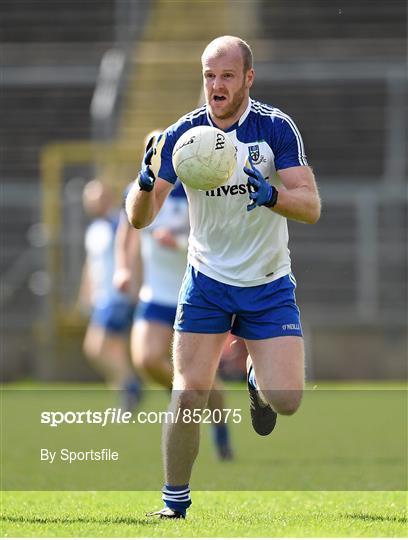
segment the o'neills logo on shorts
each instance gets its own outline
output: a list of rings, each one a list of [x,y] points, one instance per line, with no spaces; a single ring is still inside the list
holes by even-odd
[[[206,196],[213,197],[218,197],[225,196],[244,195],[254,191],[253,187],[248,184],[230,185],[226,184],[221,186],[216,189],[206,191]]]
[[[300,331],[300,324],[296,323],[289,323],[291,324],[286,324],[282,325],[282,330],[286,331],[287,330],[291,330]]]
[[[183,324],[184,322],[184,311],[183,306],[182,304],[178,304],[176,313],[176,317],[175,317],[177,324]]]

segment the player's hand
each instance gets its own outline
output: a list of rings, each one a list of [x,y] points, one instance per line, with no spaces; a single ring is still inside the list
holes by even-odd
[[[150,167],[152,158],[155,151],[155,137],[153,136],[149,141],[146,147],[145,154],[141,165],[141,169],[138,177],[138,181],[140,190],[149,192],[153,190],[154,185],[156,177]]]
[[[248,184],[254,189],[249,192],[249,197],[253,202],[247,206],[247,211],[251,211],[258,206],[265,206],[271,208],[276,204],[278,193],[277,189],[273,186],[269,184],[260,171],[253,164],[251,156],[248,156],[249,163],[251,168],[244,166],[244,171],[248,176]]]

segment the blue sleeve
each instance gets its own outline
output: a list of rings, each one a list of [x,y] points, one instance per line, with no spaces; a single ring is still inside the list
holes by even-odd
[[[306,166],[308,165],[305,153],[302,137],[294,121],[287,115],[283,113],[279,113],[272,120],[273,125],[272,130],[272,148],[275,158],[275,166],[276,170],[284,169],[296,166]]]
[[[170,193],[169,196],[173,198],[186,199],[186,193],[182,183],[178,180],[177,180],[174,186],[174,187]]]

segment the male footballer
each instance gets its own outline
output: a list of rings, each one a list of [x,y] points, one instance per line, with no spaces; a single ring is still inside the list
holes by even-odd
[[[137,228],[144,228],[151,223],[177,179],[172,163],[172,151],[178,139],[193,126],[206,125],[218,127],[230,137],[237,149],[237,168],[227,184],[238,185],[239,189],[208,192],[187,188],[191,229],[189,241],[187,270],[181,287],[175,324],[172,409],[184,410],[204,409],[216,373],[224,343],[229,332],[244,339],[248,350],[248,385],[253,428],[261,435],[268,435],[275,426],[277,414],[292,415],[300,405],[304,383],[304,348],[299,311],[295,299],[296,283],[292,273],[288,245],[287,218],[310,224],[316,223],[320,216],[320,201],[314,175],[306,160],[302,138],[293,120],[280,110],[249,98],[249,93],[254,81],[252,53],[248,44],[238,37],[222,36],[209,43],[201,56],[206,105],[184,116],[166,130],[156,144],[146,152],[140,173],[128,195],[126,205],[129,220]],[[165,484],[162,491],[165,508],[150,514],[164,518],[184,518],[191,503],[189,483],[193,465],[199,449],[199,423],[179,421],[165,426],[163,437]],[[150,167],[153,153],[155,166]]]

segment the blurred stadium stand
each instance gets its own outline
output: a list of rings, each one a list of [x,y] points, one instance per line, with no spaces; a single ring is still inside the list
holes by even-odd
[[[83,255],[81,238],[86,223],[79,203],[83,182],[96,173],[115,185],[118,195],[137,170],[143,135],[154,128],[167,125],[196,106],[200,95],[200,54],[206,42],[219,34],[232,33],[248,39],[254,50],[257,77],[252,96],[287,111],[299,124],[322,194],[324,209],[321,221],[313,228],[290,222],[292,252],[309,352],[309,378],[399,378],[406,375],[407,273],[406,104],[406,3],[402,0],[346,0],[339,5],[321,0],[230,0],[189,2],[185,0],[105,0],[76,2],[44,0],[3,0],[0,5],[2,65],[2,248],[1,260],[2,288],[3,379],[30,375],[46,379],[88,379],[94,376],[82,360],[79,346],[84,322],[73,310]]]

